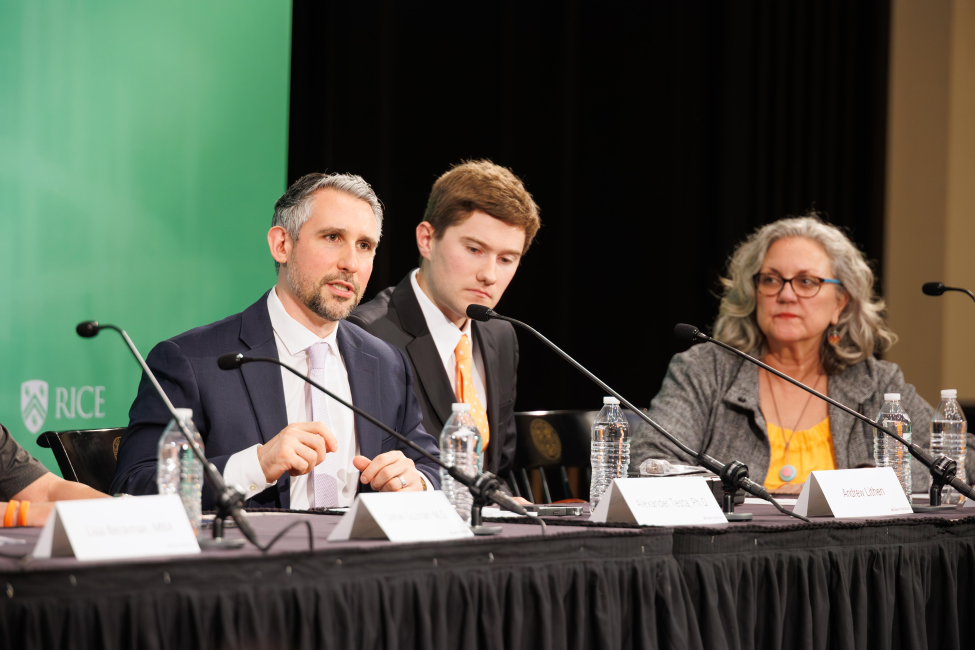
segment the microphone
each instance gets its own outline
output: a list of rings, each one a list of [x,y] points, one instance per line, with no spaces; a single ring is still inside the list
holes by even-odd
[[[81,337],[90,338],[96,336],[101,329],[110,329],[118,332],[122,337],[172,416],[197,459],[202,465],[206,479],[214,493],[217,507],[217,512],[213,526],[213,540],[201,542],[201,546],[226,549],[240,548],[244,543],[239,540],[230,540],[224,537],[225,519],[230,516],[247,539],[262,551],[268,550],[279,538],[274,539],[265,548],[259,544],[254,530],[243,511],[244,495],[236,486],[228,486],[215,466],[208,461],[181,418],[177,414],[173,405],[137,348],[123,329],[113,325],[100,325],[95,321],[87,321],[79,324],[75,329]],[[309,525],[309,540],[313,539]]]
[[[217,359],[218,367],[223,370],[231,370],[239,368],[246,361],[242,354],[236,353],[223,354]]]
[[[674,331],[675,335],[680,339],[687,341],[693,341],[698,339],[702,335],[699,329],[692,325],[682,323],[675,326]]]
[[[218,367],[223,370],[235,370],[247,363],[259,362],[275,364],[287,370],[390,435],[402,442],[415,451],[447,471],[452,478],[467,487],[473,496],[476,508],[472,508],[471,523],[476,533],[481,527],[481,518],[480,507],[490,501],[505,509],[527,517],[527,512],[524,507],[515,502],[501,491],[500,479],[488,472],[483,472],[475,476],[470,476],[463,471],[447,464],[402,434],[389,427],[362,409],[343,400],[316,382],[277,359],[265,357],[247,357],[239,353],[227,353],[217,358]],[[482,529],[482,534],[489,532]]]
[[[734,498],[737,491],[742,489],[751,494],[770,503],[781,512],[809,523],[809,519],[782,507],[761,484],[755,482],[748,478],[748,467],[737,460],[725,464],[708,455],[690,448],[584,367],[535,329],[520,321],[497,313],[482,305],[472,304],[467,307],[467,316],[473,319],[485,321],[495,319],[507,321],[529,331],[551,349],[610,395],[619,399],[620,403],[627,407],[685,453],[698,460],[701,465],[721,478],[724,492],[723,507],[724,512],[729,521],[745,521],[753,519],[751,513],[734,513]],[[687,326],[694,330],[693,326]]]
[[[97,335],[100,330],[100,327],[97,321],[84,321],[86,322],[79,323],[76,328],[78,335],[84,338],[91,338]]]
[[[922,290],[924,294],[931,296],[941,296],[946,289],[945,285],[940,282],[927,282],[922,285]]]
[[[466,311],[467,316],[472,319],[482,322],[486,322],[494,318],[501,318],[500,315],[495,312],[491,309],[483,305],[477,304],[470,304]]]
[[[971,291],[963,288],[949,287],[940,282],[927,282],[922,285],[922,290],[924,294],[931,296],[941,296],[946,291],[956,291],[965,293],[975,301],[975,294]]]
[[[916,506],[914,511],[921,512],[936,508],[941,509],[941,489],[945,484],[949,484],[968,498],[975,498],[975,492],[961,479],[956,476],[957,463],[949,457],[942,455],[935,459],[914,443],[910,443],[896,433],[854,410],[775,369],[761,361],[734,347],[708,336],[692,325],[680,324],[675,327],[675,334],[685,340],[699,340],[715,344],[751,362],[851,415],[893,438],[905,446],[911,454],[929,469],[932,477],[929,506]],[[941,283],[928,283],[924,286],[937,285]]]

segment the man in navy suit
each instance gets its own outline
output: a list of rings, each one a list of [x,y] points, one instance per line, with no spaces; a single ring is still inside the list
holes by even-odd
[[[271,364],[250,363],[233,372],[218,370],[216,358],[230,352],[277,358],[380,420],[437,456],[437,442],[424,430],[409,363],[403,352],[344,320],[359,302],[371,274],[382,225],[382,207],[370,185],[359,176],[310,174],[297,181],[277,202],[268,241],[278,274],[276,286],[243,312],[159,343],[146,360],[176,408],[192,408],[194,421],[204,440],[206,454],[228,482],[243,487],[250,506],[302,508],[350,505],[359,489],[381,491],[439,489],[439,472],[437,466],[284,369]],[[120,444],[112,491],[139,494],[156,493],[157,442],[170,416],[144,375],[130,413],[130,425]],[[212,494],[205,488],[203,507],[213,508]]]

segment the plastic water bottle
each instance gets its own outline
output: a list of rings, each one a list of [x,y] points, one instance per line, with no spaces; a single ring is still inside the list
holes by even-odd
[[[935,458],[943,454],[956,461],[958,469],[956,475],[966,481],[965,465],[967,422],[964,413],[957,400],[957,389],[941,390],[941,400],[936,410],[931,423],[930,452]],[[962,503],[965,497],[949,486],[944,486],[942,490],[942,503],[956,505]]]
[[[592,477],[590,491],[590,510],[595,511],[601,497],[613,479],[626,477],[630,459],[630,446],[628,421],[619,406],[619,400],[614,397],[604,397],[604,405],[597,416],[592,428],[591,447],[591,467]]]
[[[911,469],[910,465],[911,455],[905,446],[883,432],[875,430],[874,445],[874,457],[877,467],[892,467],[909,502],[912,501]],[[910,444],[911,440],[911,421],[909,415],[902,409],[899,393],[886,393],[884,397],[885,401],[876,421],[882,426],[898,434]]]
[[[445,424],[440,437],[440,458],[446,463],[464,471],[472,476],[481,471],[482,461],[481,435],[470,413],[470,405],[465,403],[453,403],[451,416]],[[470,520],[473,499],[467,486],[456,481],[441,467],[441,489],[449,501],[464,520]]]
[[[201,507],[203,474],[202,464],[197,459],[175,420],[171,420],[163,432],[158,445],[157,486],[159,495],[176,494],[180,497],[194,532],[199,539],[201,535],[202,511]],[[184,422],[197,443],[203,448],[203,442],[193,422],[191,409],[176,409],[176,413]]]

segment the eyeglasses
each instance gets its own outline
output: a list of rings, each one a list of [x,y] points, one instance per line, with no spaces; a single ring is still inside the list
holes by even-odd
[[[786,283],[791,285],[794,292],[798,297],[809,298],[816,296],[824,283],[833,284],[843,286],[841,282],[837,280],[805,275],[801,275],[786,279],[776,274],[758,273],[753,278],[757,291],[762,295],[770,297],[779,295]]]

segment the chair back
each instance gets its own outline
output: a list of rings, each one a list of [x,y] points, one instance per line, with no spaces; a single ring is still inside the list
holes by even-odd
[[[560,499],[570,499],[575,496],[587,501],[591,474],[590,460],[591,448],[591,430],[599,411],[566,410],[515,412],[518,441],[512,480],[514,487],[530,500],[535,501],[528,480],[528,470],[539,470],[542,491],[541,502],[551,502],[552,491],[549,486],[549,477],[558,476],[553,482],[560,488],[556,495]],[[624,409],[632,434],[638,421],[642,421],[634,412]],[[577,478],[574,482],[569,480],[569,470],[574,468],[579,470],[571,473]]]
[[[118,447],[126,428],[109,428],[111,429],[75,430],[56,432],[45,432],[38,437],[38,445],[51,449],[64,479],[82,483],[107,494],[109,494],[116,466]]]

